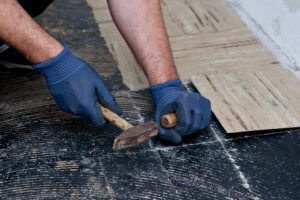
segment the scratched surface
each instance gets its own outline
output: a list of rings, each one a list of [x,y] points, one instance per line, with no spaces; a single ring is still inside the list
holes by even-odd
[[[299,106],[300,92],[296,86],[300,84],[300,80],[289,71],[282,67],[275,66],[270,69],[260,69],[239,71],[208,73],[204,73],[193,78],[193,83],[203,95],[212,100],[212,109],[226,131],[228,133],[262,130],[300,127],[300,113]]]
[[[277,61],[271,54],[257,39],[236,14],[226,4],[224,0],[179,0],[175,1],[171,0],[161,0],[161,6],[177,70],[182,81],[190,81],[192,76],[201,72],[226,71],[236,69],[243,70],[259,66],[260,67],[279,65]],[[97,23],[101,31],[102,36],[106,42],[108,48],[121,72],[125,85],[131,89],[145,89],[148,85],[147,80],[126,43],[117,29],[110,15],[106,0],[87,0],[88,4],[91,8]]]
[[[113,139],[122,132],[110,125],[100,129],[87,122],[59,111],[46,87],[45,81],[38,73],[31,71],[7,70],[1,66],[0,74],[0,199],[190,199],[299,199],[300,175],[300,130],[276,132],[267,132],[259,136],[250,135],[235,137],[227,137],[214,117],[208,129],[185,138],[181,145],[173,146],[156,138],[136,148],[118,152],[112,152]],[[56,1],[37,21],[60,41],[67,42],[75,53],[93,66],[102,76],[124,111],[124,117],[134,124],[140,123],[152,119],[154,108],[148,91],[130,92],[122,83],[122,77],[100,34],[92,15],[84,0]],[[195,90],[190,84],[186,88]]]
[[[199,91],[211,100],[213,111],[227,133],[300,127],[300,113],[299,106],[300,92],[295,86],[300,85],[300,81],[290,72],[281,66],[274,56],[269,52],[231,9],[226,4],[224,0],[162,0],[161,5],[168,34],[177,70],[181,79],[185,82],[192,80]],[[134,56],[114,24],[109,12],[106,1],[87,0],[88,4],[92,9],[96,21],[101,31],[103,37],[122,75],[124,84],[133,90],[147,87],[148,83]]]

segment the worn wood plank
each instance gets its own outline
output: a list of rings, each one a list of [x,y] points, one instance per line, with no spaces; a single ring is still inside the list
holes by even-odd
[[[148,86],[148,82],[146,77],[139,65],[133,54],[124,40],[120,34],[116,26],[112,23],[102,23],[104,24],[99,24],[100,31],[101,29],[102,31],[102,35],[104,38],[109,49],[113,56],[115,61],[116,61],[117,65],[121,72],[123,77],[123,82],[127,83],[127,85],[135,85],[139,87],[146,87]],[[128,70],[129,67],[132,70]]]
[[[271,67],[280,63],[273,57],[249,31],[245,29],[240,29],[238,30],[205,34],[182,37],[178,37],[170,39],[176,66],[181,79],[185,81],[189,81],[191,76],[198,73],[203,72],[209,73],[218,71],[219,72],[225,72],[235,70],[250,70],[254,67]]]
[[[89,0],[88,4],[92,9],[95,19],[98,25],[101,32],[102,37],[104,38],[107,45],[117,64],[117,65],[121,72],[123,77],[123,82],[132,89],[145,88],[149,86],[147,79],[145,75],[139,66],[133,54],[113,22],[111,16],[109,12],[108,6],[106,1],[101,1]]]
[[[96,23],[100,24],[105,23],[111,23],[113,22],[112,19],[111,15],[109,11],[110,10],[104,9],[96,9],[95,11],[94,9],[94,13],[93,11],[95,17]]]
[[[223,73],[212,73],[208,74],[204,73],[199,74],[192,79],[194,84],[203,95],[211,99],[212,103],[212,108],[219,121],[228,133],[250,131],[270,129],[278,129],[290,127],[300,127],[300,112],[298,99],[300,98],[300,91],[295,89],[294,84],[299,85],[300,81],[289,71],[279,66],[273,66],[272,68],[266,69],[257,69],[246,71],[235,71]]]
[[[242,22],[237,15],[235,15],[233,11],[231,9],[227,9],[225,3],[225,1],[221,0],[202,0],[198,1],[192,0],[187,0],[186,3],[188,6],[198,19],[202,19],[203,28],[202,32],[219,32],[231,30],[242,27],[244,26]]]
[[[93,10],[98,10],[105,9],[106,11],[107,7],[107,0],[86,0],[88,4],[92,9],[93,7]]]
[[[166,27],[170,36],[179,36],[184,35],[195,34],[199,33],[201,25],[201,24],[195,15],[188,6],[185,1],[184,1],[163,0],[161,2],[162,10],[164,14],[164,16],[167,16]],[[172,31],[173,29],[169,30],[169,25],[171,25],[170,27],[176,26],[182,30],[181,34],[179,35]],[[176,11],[178,12],[173,12]]]
[[[270,66],[277,62],[272,56],[260,43],[241,21],[230,9],[226,8],[222,0],[181,1],[162,0],[161,5],[176,65],[180,78],[184,81],[190,81],[190,76],[203,71],[227,71],[233,68],[239,69],[241,66],[246,69],[255,66]],[[90,0],[89,4],[92,8],[96,20],[99,26],[101,33],[105,40],[123,76],[123,81],[130,89],[135,90],[145,88],[149,86],[146,78],[130,49],[127,45],[111,19],[106,1],[98,2],[96,5]]]

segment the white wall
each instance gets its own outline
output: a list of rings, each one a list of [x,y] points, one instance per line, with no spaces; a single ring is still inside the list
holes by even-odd
[[[253,22],[257,27],[252,27],[252,29],[258,36],[261,39],[266,36],[276,48],[283,54],[278,56],[284,57],[289,60],[288,63],[282,63],[287,65],[297,71],[300,70],[300,0],[227,0],[234,9],[240,14],[242,18],[249,26],[253,26]],[[268,45],[269,42],[263,41],[271,51],[277,55],[276,50],[274,50],[274,46],[272,48],[272,44]],[[279,58],[279,60],[283,60]]]

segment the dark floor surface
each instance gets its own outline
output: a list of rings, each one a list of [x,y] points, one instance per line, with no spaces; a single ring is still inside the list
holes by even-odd
[[[277,132],[266,132],[260,136],[228,137],[214,118],[207,131],[188,136],[181,145],[175,146],[162,142],[156,138],[138,147],[117,152],[112,151],[113,140],[121,131],[111,125],[102,128],[96,128],[90,123],[59,111],[46,87],[45,80],[37,73],[32,71],[16,70],[8,70],[0,68],[0,199],[296,199],[300,199],[300,130],[293,130]],[[93,66],[103,78],[124,110],[124,116],[134,124],[152,119],[154,108],[148,91],[131,92],[123,85],[121,76],[101,37],[91,12],[84,0],[67,0],[55,2],[38,20],[41,25],[59,40],[69,44],[74,53]]]

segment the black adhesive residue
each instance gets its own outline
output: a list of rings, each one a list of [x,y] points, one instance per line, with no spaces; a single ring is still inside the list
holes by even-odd
[[[59,111],[43,79],[37,72],[20,70],[9,70],[0,67],[0,199],[192,199],[298,199],[300,195],[300,130],[284,131],[279,133],[265,132],[259,136],[227,137],[214,117],[208,129],[185,138],[181,145],[174,146],[155,138],[135,148],[114,152],[112,148],[114,138],[122,132],[110,124],[102,128],[96,128],[90,123]],[[134,125],[153,119],[154,108],[149,91],[130,92],[122,83],[122,78],[103,40],[90,10],[84,0],[67,0],[63,1],[55,1],[45,13],[37,19],[43,27],[62,42],[66,42],[74,53],[93,66],[102,77],[124,110],[124,118]]]

